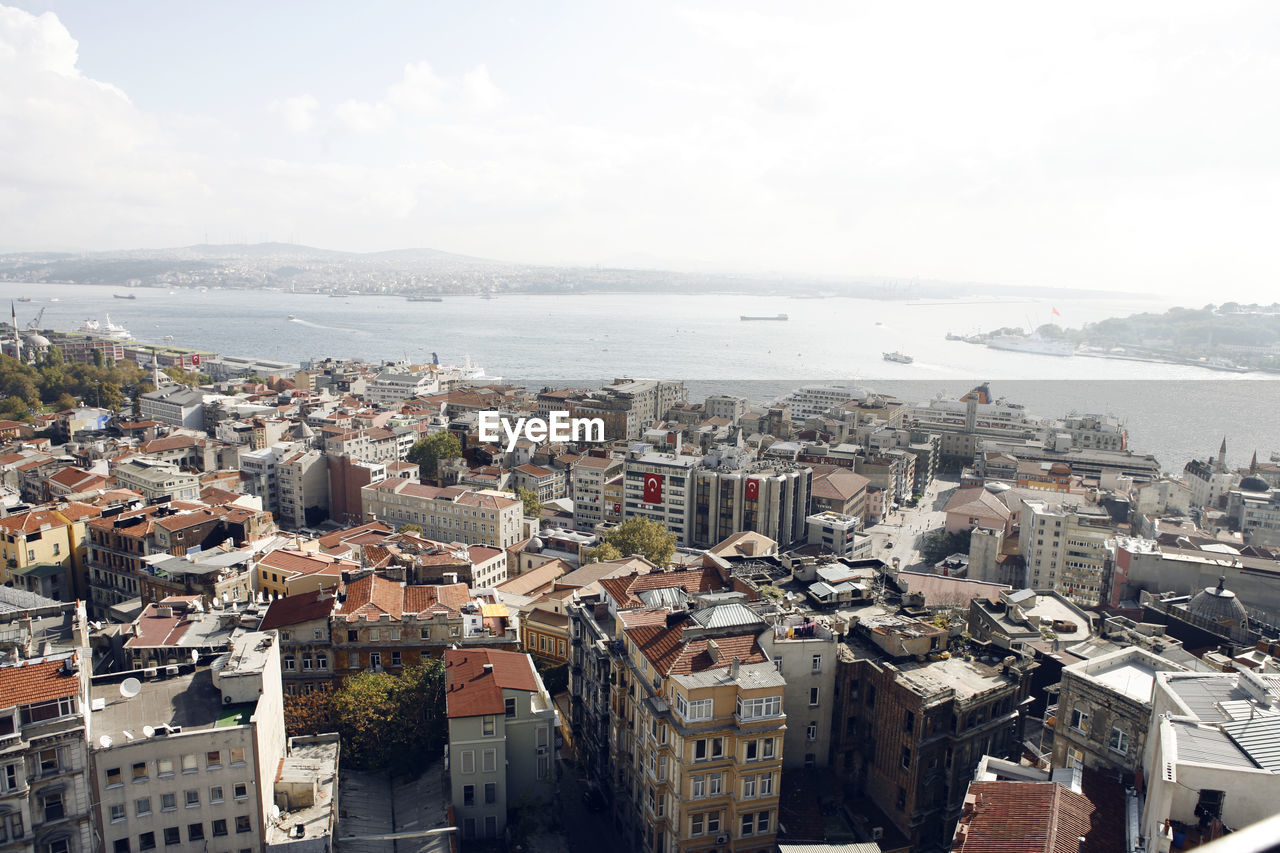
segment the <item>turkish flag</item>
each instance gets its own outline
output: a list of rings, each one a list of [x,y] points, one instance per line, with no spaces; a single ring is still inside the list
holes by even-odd
[[[192,354],[191,359],[192,365],[198,367],[200,363],[200,357],[198,353]]]
[[[746,480],[745,491],[746,500],[758,500],[759,496],[759,483],[758,479],[751,478]]]
[[[617,514],[621,514],[622,507],[620,503],[615,503],[611,506],[613,506],[613,513]]]
[[[663,487],[663,475],[649,473],[644,475],[643,502],[653,504],[662,503]]]

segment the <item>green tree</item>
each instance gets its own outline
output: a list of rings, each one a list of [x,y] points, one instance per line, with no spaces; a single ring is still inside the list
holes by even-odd
[[[602,542],[600,545],[588,551],[586,562],[603,562],[620,559],[625,555],[615,546],[607,542]]]
[[[76,408],[78,404],[76,398],[69,394],[64,392],[59,397],[55,403],[55,408],[59,411],[63,411]]]
[[[419,465],[420,477],[425,481],[436,479],[439,461],[461,456],[462,448],[458,437],[449,430],[439,431],[420,439],[413,444],[406,457],[407,461]]]
[[[663,565],[670,561],[674,555],[676,537],[658,522],[642,517],[633,517],[608,530],[602,538],[602,546],[597,548],[594,552],[600,552],[604,545],[612,546],[619,556],[640,555],[658,565]],[[601,560],[593,553],[593,559]],[[603,559],[616,559],[619,557],[609,557]]]
[[[929,564],[934,564],[953,554],[959,553],[968,555],[970,546],[971,530],[967,530],[959,533],[947,533],[942,530],[936,530],[927,535],[920,550],[921,560]]]
[[[402,525],[398,528],[398,532],[405,533],[410,533],[421,536],[423,532],[422,526],[412,523]]]
[[[516,496],[524,503],[524,515],[527,517],[540,518],[542,507],[536,493],[523,487],[518,487],[516,491]]]
[[[94,367],[103,368],[105,364],[104,356],[101,350],[96,348],[92,350],[92,362]]]
[[[169,377],[180,384],[191,386],[196,386],[206,384],[213,380],[210,376],[202,373],[184,370],[183,368],[175,366],[164,369],[162,372]]]
[[[442,659],[429,659],[398,674],[365,671],[349,678],[333,697],[334,721],[340,734],[344,760],[361,769],[410,774],[441,753],[447,734],[444,691],[445,673]]]

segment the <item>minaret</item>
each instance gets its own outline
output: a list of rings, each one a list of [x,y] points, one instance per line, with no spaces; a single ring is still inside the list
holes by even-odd
[[[14,333],[15,358],[18,362],[22,363],[22,343],[16,316],[16,308],[15,303],[11,299],[11,314]]]
[[[158,391],[160,387],[159,377],[158,357],[154,346],[152,350],[153,360],[153,384]]]
[[[1258,472],[1257,452],[1256,449],[1253,453],[1248,473],[1255,476]]]
[[[1223,474],[1226,470],[1225,456],[1226,454],[1226,439],[1224,435],[1222,440],[1218,455],[1214,462],[1215,471]]]

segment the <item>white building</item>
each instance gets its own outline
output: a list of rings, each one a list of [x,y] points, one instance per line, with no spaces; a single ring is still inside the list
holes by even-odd
[[[154,460],[144,457],[135,457],[114,465],[113,471],[118,487],[138,492],[149,501],[153,502],[161,499],[182,500],[197,500],[200,495],[200,483],[198,474],[181,471],[174,463]]]
[[[387,405],[422,395],[434,393],[439,390],[439,384],[433,373],[427,371],[413,372],[402,370],[384,369],[368,383],[365,398],[378,405]]]
[[[523,503],[509,494],[487,490],[473,490],[458,486],[443,488],[423,485],[400,478],[391,478],[360,489],[364,521],[380,520],[398,527],[410,523],[420,526],[424,537],[438,541],[488,545],[504,549],[522,540]]]
[[[821,623],[806,615],[787,616],[760,635],[759,642],[785,680],[783,706],[789,719],[784,739],[783,769],[827,767],[832,735],[831,704],[834,700],[837,659],[837,638],[828,625]]]
[[[445,654],[446,678],[446,703],[449,733],[449,779],[453,805],[462,840],[501,838],[506,828],[508,809],[522,800],[548,802],[554,794],[554,734],[560,719],[529,654],[473,648],[448,650]]]
[[[94,679],[91,724],[94,738],[93,773],[103,838],[100,849],[110,851],[144,851],[165,848],[192,850],[265,850],[264,840],[276,800],[275,779],[286,752],[280,667],[275,632],[249,632],[234,638],[227,654],[213,661],[170,667],[179,671],[161,678],[141,670],[140,692],[127,699],[119,675]]]
[[[173,426],[203,431],[205,427],[204,418],[205,394],[200,390],[178,385],[168,385],[142,395],[140,402],[141,420],[153,420]]]
[[[693,471],[701,462],[701,457],[666,453],[644,452],[631,455],[624,464],[623,518],[644,517],[658,522],[675,535],[677,546],[688,546],[691,541],[693,511]]]
[[[860,541],[857,534],[861,526],[861,520],[854,516],[827,511],[810,515],[805,519],[807,530],[807,541],[809,545],[818,546],[840,557],[854,558],[869,548],[869,538],[865,537]]]

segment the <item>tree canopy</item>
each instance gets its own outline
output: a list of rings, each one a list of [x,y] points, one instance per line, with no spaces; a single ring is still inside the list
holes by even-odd
[[[462,452],[461,442],[452,431],[442,430],[417,440],[410,449],[406,457],[407,461],[419,465],[420,476],[423,481],[434,480],[437,475],[439,461],[460,456]]]
[[[53,347],[34,365],[24,364],[8,356],[0,355],[0,417],[17,420],[26,420],[46,406],[55,406],[60,409],[69,408],[77,400],[115,410],[122,408],[127,397],[136,396],[147,388],[148,373],[131,361],[122,360],[109,367],[96,363],[67,363],[59,347]]]
[[[516,491],[517,497],[524,503],[524,512],[525,517],[540,518],[541,514],[542,505],[538,498],[536,493],[524,487],[518,487]]]
[[[429,659],[398,674],[365,671],[352,676],[333,695],[333,719],[341,736],[342,760],[359,768],[373,771],[388,770],[401,774],[415,774],[427,762],[439,755],[447,738],[447,720],[445,712],[445,672],[442,659]]]
[[[674,557],[676,537],[660,523],[644,517],[633,517],[608,530],[601,538],[601,545],[591,551],[591,560],[596,562],[625,557],[638,554],[658,565],[666,564]]]

